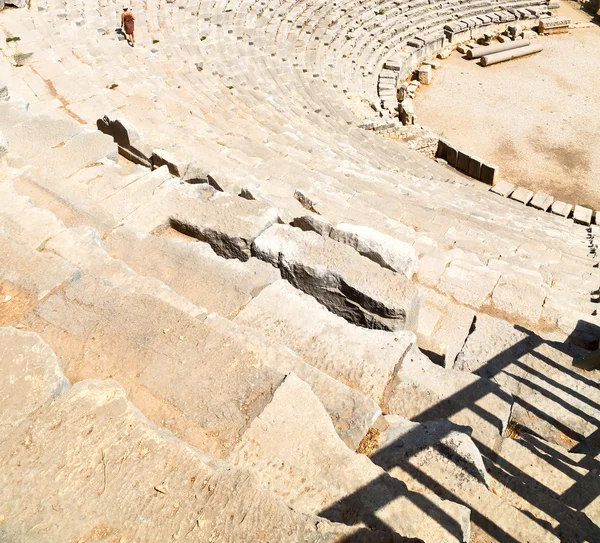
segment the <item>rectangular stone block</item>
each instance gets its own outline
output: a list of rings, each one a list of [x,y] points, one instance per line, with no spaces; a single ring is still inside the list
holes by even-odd
[[[422,65],[418,71],[418,79],[420,83],[428,85],[432,82],[432,67],[429,65]]]
[[[490,185],[494,185],[498,182],[499,168],[497,165],[487,162],[482,162],[481,169],[481,173],[480,180],[485,183]]]
[[[501,181],[498,183],[489,190],[504,197],[508,197],[515,189],[514,185],[505,181]]]
[[[458,159],[458,150],[451,146],[447,147],[446,155],[446,159],[449,165],[456,168],[457,167]]]
[[[554,214],[565,217],[569,216],[573,208],[572,204],[568,204],[560,201],[555,201],[551,207],[551,212]]]
[[[531,206],[535,208],[543,211],[547,211],[550,207],[554,201],[554,197],[551,196],[542,192],[537,192],[534,196],[530,203]]]
[[[482,161],[479,157],[472,156],[470,159],[468,169],[468,175],[473,178],[480,179],[481,171]]]
[[[445,139],[441,137],[438,141],[438,144],[436,152],[436,158],[440,158],[446,160],[447,160],[447,156],[449,148],[451,147],[449,142]]]
[[[519,187],[511,194],[510,198],[514,200],[522,203],[526,205],[530,202],[533,196],[534,192],[523,187]]]
[[[591,224],[593,211],[591,208],[584,207],[582,206],[576,205],[574,209],[573,215],[573,219],[575,223],[584,225],[588,226]]]
[[[468,174],[470,158],[470,156],[462,151],[458,150],[458,158],[457,169],[462,172],[466,174]]]

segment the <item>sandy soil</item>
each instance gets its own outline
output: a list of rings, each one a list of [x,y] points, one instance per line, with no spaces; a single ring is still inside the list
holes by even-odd
[[[543,191],[572,204],[587,204],[600,210],[600,26],[589,28],[577,28],[566,34],[536,38],[537,42],[544,44],[544,51],[532,56],[484,68],[472,61],[465,60],[456,52],[435,72],[432,86],[420,86],[415,105],[418,121],[474,154],[499,165],[501,178],[536,191]],[[561,8],[561,14],[572,16],[573,21],[586,21],[590,18],[567,4]]]

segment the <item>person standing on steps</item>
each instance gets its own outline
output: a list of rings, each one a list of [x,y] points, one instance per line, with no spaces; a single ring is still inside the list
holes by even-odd
[[[124,31],[131,46],[133,47],[135,42],[134,33],[134,25],[135,17],[133,13],[129,11],[128,7],[124,7],[123,12],[121,18],[121,27]]]

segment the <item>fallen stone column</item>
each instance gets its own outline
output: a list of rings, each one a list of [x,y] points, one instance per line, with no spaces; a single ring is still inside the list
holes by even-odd
[[[543,47],[540,45],[530,45],[530,46],[519,48],[518,49],[501,52],[491,55],[482,57],[480,62],[482,66],[487,66],[533,54],[542,51]]]
[[[476,59],[484,56],[514,49],[525,47],[530,45],[530,40],[517,40],[515,41],[511,41],[494,45],[476,47],[467,51],[466,55],[468,59]]]

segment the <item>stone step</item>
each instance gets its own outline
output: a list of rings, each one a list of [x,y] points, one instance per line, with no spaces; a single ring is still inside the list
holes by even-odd
[[[515,404],[512,415],[514,421],[547,440],[570,449],[597,431],[600,414],[600,395],[595,374],[578,369],[572,365],[573,360],[587,355],[588,351],[564,342],[564,336],[555,337],[539,335],[505,321],[484,315],[477,315],[474,327],[456,361],[455,368],[493,380],[514,396]]]
[[[418,424],[396,416],[386,416],[371,444],[374,449],[370,454],[371,459],[391,475],[406,483],[410,490],[427,494],[432,494],[461,504],[471,509],[471,541],[545,541],[558,543],[559,539],[550,531],[540,526],[517,508],[504,501],[488,489],[490,479],[479,451],[463,428],[448,421],[435,421]]]
[[[444,368],[432,363],[414,344],[408,351],[389,386],[385,401],[381,407],[384,413],[398,415],[413,421],[423,422],[441,419],[447,419],[456,424],[470,428],[474,439],[490,447],[505,430],[510,419],[513,400],[511,394],[492,381],[461,371]]]
[[[97,231],[87,226],[65,230],[54,237],[47,242],[44,249],[58,255],[75,266],[84,273],[117,286],[130,293],[154,297],[193,317],[205,318],[207,313],[204,308],[196,306],[186,298],[174,292],[167,286],[159,280],[139,275],[120,260],[111,257],[106,251]]]
[[[236,316],[233,321],[259,330],[272,340],[283,345],[296,352],[308,363],[343,383],[367,396],[381,405],[384,400],[387,388],[404,356],[415,340],[414,334],[403,331],[393,333],[382,330],[369,330],[351,324],[331,312],[312,297],[292,287],[287,281],[280,280],[267,287]]]
[[[227,318],[232,317],[266,286],[279,279],[279,272],[271,266],[255,258],[251,258],[245,262],[241,262],[236,259],[225,259],[217,255],[207,243],[170,238],[160,238],[142,233],[136,233],[124,227],[112,231],[103,241],[104,248],[115,258],[122,260],[137,273],[158,279],[195,304],[206,308],[208,312],[215,312]]]
[[[381,412],[377,403],[306,362],[297,354],[290,349],[269,339],[267,335],[254,328],[229,321],[213,313],[205,320],[206,324],[223,334],[244,342],[245,348],[256,353],[258,357],[275,370],[283,374],[294,373],[309,385],[327,411],[339,436],[350,449],[356,450],[364,437]]]
[[[0,489],[0,511],[3,537],[13,541],[57,541],[112,537],[149,541],[163,541],[183,537],[196,541],[287,541],[334,542],[346,537],[375,542],[391,541],[388,535],[334,524],[324,519],[291,511],[284,502],[262,486],[255,476],[245,470],[234,468],[195,449],[150,422],[127,400],[124,390],[114,381],[86,380],[71,386],[60,370],[57,358],[38,335],[0,327],[0,367],[3,374],[13,377],[0,385],[0,413],[4,432],[0,450],[0,462],[6,484]],[[77,515],[65,514],[66,510],[77,511]]]
[[[217,254],[225,258],[236,258],[246,262],[250,257],[250,247],[255,238],[272,225],[279,221],[277,210],[259,201],[253,201],[219,192],[207,185],[181,185],[175,183],[163,186],[156,193],[125,220],[125,224],[136,231],[145,232],[160,232],[169,226],[188,236],[208,243]]]
[[[65,373],[73,383],[88,378],[115,378],[122,384],[134,404],[153,422],[170,430],[189,443],[217,456],[222,456],[237,440],[251,419],[260,413],[284,377],[262,362],[256,354],[244,348],[243,344],[210,328],[195,318],[154,297],[128,292],[117,286],[91,276],[85,276],[61,291],[49,297],[22,320],[21,325],[40,334],[61,359]]]
[[[333,312],[352,322],[366,327],[386,330],[411,329],[416,328],[418,313],[421,299],[417,289],[406,277],[386,269],[363,257],[346,245],[321,236],[313,232],[308,232],[286,225],[275,225],[267,230],[256,239],[253,245],[253,255],[280,268],[282,275],[296,287],[313,296]]]
[[[17,243],[0,232],[0,253],[2,257],[0,261],[0,317],[2,324],[6,324],[15,322],[32,308],[51,294],[81,277],[81,272],[65,260],[53,254],[39,253],[30,247]]]
[[[486,461],[491,479],[490,488],[506,502],[547,524],[562,541],[592,541],[598,536],[598,499],[600,483],[596,474],[597,463],[588,456],[564,452],[564,448],[527,433],[517,427],[517,434],[512,438],[502,439],[494,451],[488,451]]]
[[[19,195],[10,181],[0,182],[0,230],[17,243],[29,245],[32,249],[36,249],[49,239],[65,229],[65,225],[49,210],[41,208],[35,206],[30,198]]]
[[[425,542],[467,542],[469,538],[468,509],[432,496],[426,497],[406,490],[406,486],[394,480],[365,456],[357,454],[348,449],[337,435],[325,410],[308,385],[291,373],[285,380],[261,415],[255,419],[229,457],[233,464],[253,469],[265,486],[281,497],[296,511],[311,514],[317,514],[334,521],[363,524],[372,529],[384,525],[403,536],[417,538]]]

